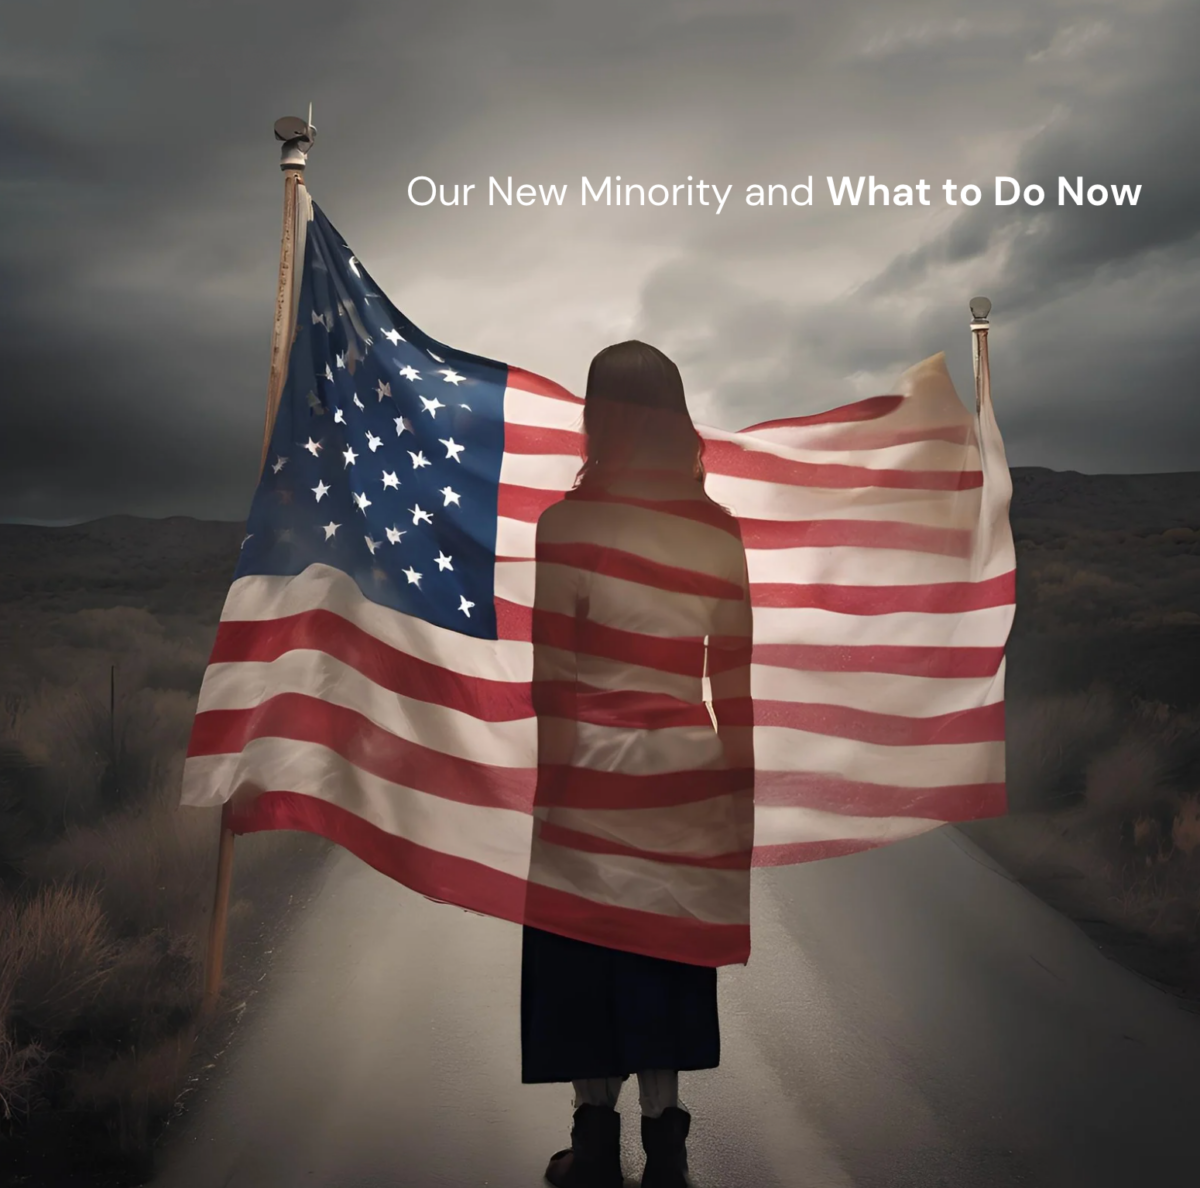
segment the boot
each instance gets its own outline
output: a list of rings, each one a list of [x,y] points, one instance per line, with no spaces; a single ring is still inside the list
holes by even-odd
[[[583,1104],[575,1110],[571,1134],[571,1147],[552,1156],[544,1178],[557,1188],[623,1188],[624,1180],[620,1162],[620,1114],[611,1107]]]
[[[690,1129],[691,1116],[680,1107],[666,1107],[659,1118],[641,1117],[642,1142],[647,1157],[640,1188],[690,1188],[691,1182],[687,1176],[687,1162],[685,1141]]]

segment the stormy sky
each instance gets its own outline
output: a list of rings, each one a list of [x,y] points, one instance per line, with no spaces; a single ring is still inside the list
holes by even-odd
[[[1197,308],[1200,291],[1199,8],[1192,0],[787,3],[774,0],[607,0],[603,3],[467,2],[214,3],[42,0],[0,11],[0,520],[69,523],[118,512],[244,520],[257,478],[280,230],[281,180],[272,122],[313,105],[318,138],[308,166],[309,190],[396,305],[436,339],[548,375],[581,394],[590,357],[610,342],[636,336],[658,345],[679,362],[696,419],[730,429],[886,392],[904,367],[943,349],[961,395],[970,401],[969,297],[992,298],[993,392],[1010,464],[1132,474],[1200,469]],[[581,207],[581,176],[669,186],[698,179],[731,189],[726,206]],[[930,182],[930,207],[833,206],[823,179],[872,174],[884,184]],[[1057,205],[1057,177],[1143,187],[1136,207]],[[487,205],[488,177],[569,188],[562,207]],[[407,183],[416,176],[476,186],[469,206],[413,205]],[[814,176],[813,206],[746,206],[747,185],[803,182]],[[996,174],[1045,187],[1043,205],[993,205]],[[945,178],[982,187],[978,206],[947,206],[940,185]]]

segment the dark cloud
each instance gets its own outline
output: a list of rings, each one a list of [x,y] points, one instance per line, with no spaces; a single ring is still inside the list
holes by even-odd
[[[781,0],[578,3],[264,4],[189,5],[48,0],[0,13],[0,407],[0,519],[71,520],[118,512],[242,518],[257,476],[279,230],[280,190],[271,123],[314,102],[319,135],[310,170],[314,195],[393,299],[438,338],[550,374],[578,390],[595,349],[636,333],[678,358],[698,417],[727,427],[843,402],[887,387],[905,365],[945,348],[960,389],[970,386],[966,299],[979,290],[994,298],[996,399],[1011,461],[1096,471],[1194,469],[1197,453],[1196,338],[1188,294],[1196,288],[1200,166],[1190,146],[1200,119],[1200,85],[1190,49],[1200,41],[1200,12],[1193,3],[1073,0],[1050,4],[880,0],[802,9]],[[408,204],[404,186],[416,174],[485,186],[487,175],[577,185],[580,174],[672,183],[693,176],[734,186],[727,210],[420,208]],[[1043,208],[978,208],[752,210],[739,203],[748,182],[801,181],[808,176],[873,174],[890,182],[1015,176],[1047,186]],[[1137,209],[1052,207],[1058,174],[1144,185]]]

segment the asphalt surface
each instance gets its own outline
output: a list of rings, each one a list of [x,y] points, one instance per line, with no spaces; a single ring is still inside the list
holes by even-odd
[[[681,1076],[681,1103],[694,1114],[688,1157],[697,1188],[1009,1188],[1169,1188],[1199,1183],[1200,1017],[1106,958],[1077,928],[1025,891],[957,831],[946,828],[880,851],[754,875],[752,959],[720,972],[722,1066]],[[458,1188],[539,1188],[548,1155],[566,1144],[572,1108],[570,1087],[520,1085],[518,1023],[520,933],[515,926],[426,901],[338,850],[310,907],[275,958],[270,985],[224,1064],[160,1155],[156,1184],[169,1188]],[[636,1081],[622,1095],[624,1163],[631,1185],[641,1172]]]

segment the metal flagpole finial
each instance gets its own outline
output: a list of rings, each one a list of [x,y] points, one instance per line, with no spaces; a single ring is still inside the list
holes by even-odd
[[[972,326],[986,327],[988,323],[988,318],[991,308],[991,301],[985,297],[975,297],[970,300],[969,306],[973,319]]]
[[[281,170],[294,169],[302,171],[305,167],[308,153],[311,149],[316,135],[316,129],[311,123],[311,104],[307,121],[300,117],[285,117],[278,120],[274,126],[275,137],[282,142],[281,157]]]

